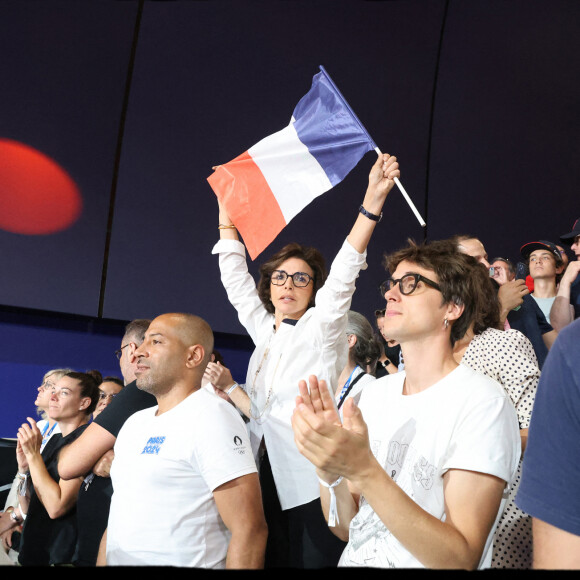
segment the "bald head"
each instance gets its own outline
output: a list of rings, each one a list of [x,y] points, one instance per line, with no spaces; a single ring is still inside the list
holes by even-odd
[[[202,345],[204,352],[204,361],[207,365],[214,347],[214,338],[212,329],[206,321],[200,317],[189,313],[169,313],[160,316],[153,320],[153,323],[161,321],[166,323],[172,326],[176,334],[186,348],[196,345]]]
[[[200,317],[185,313],[167,313],[154,318],[146,332],[144,342],[136,351],[137,363],[136,378],[138,388],[155,395],[158,401],[172,393],[187,393],[201,386],[202,377],[213,350],[214,341],[211,327]]]

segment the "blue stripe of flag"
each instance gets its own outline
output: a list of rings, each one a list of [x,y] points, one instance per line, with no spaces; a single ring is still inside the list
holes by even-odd
[[[324,170],[333,186],[342,181],[368,151],[374,149],[375,145],[330,78],[321,66],[322,71],[314,76],[310,91],[300,101],[293,112],[294,126],[299,138]]]

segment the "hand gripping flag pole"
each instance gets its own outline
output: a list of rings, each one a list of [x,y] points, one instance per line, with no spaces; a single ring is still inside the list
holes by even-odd
[[[338,95],[342,100],[345,107],[349,110],[351,114],[358,123],[362,131],[365,133],[372,144],[374,149],[378,155],[382,155],[382,153],[366,129],[360,121],[344,97],[323,66],[321,64],[320,69],[324,74],[332,85]],[[394,179],[395,183],[410,207],[422,227],[426,227],[426,223],[421,216],[413,202],[400,181],[396,176]]]

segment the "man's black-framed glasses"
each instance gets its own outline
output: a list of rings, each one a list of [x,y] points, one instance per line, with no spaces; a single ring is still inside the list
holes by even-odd
[[[382,297],[398,283],[401,294],[408,295],[414,292],[420,280],[421,281],[441,292],[440,286],[431,280],[417,273],[410,273],[398,279],[389,278],[379,285],[379,290]]]
[[[131,344],[130,342],[126,344],[119,349],[115,351],[115,353],[114,354],[119,361],[122,355],[122,350]]]
[[[303,272],[296,272],[293,274],[289,274],[283,270],[274,270],[271,275],[271,283],[275,285],[283,285],[286,281],[288,277],[291,277],[293,282],[294,286],[299,287],[304,287],[308,285],[314,278],[308,274]]]

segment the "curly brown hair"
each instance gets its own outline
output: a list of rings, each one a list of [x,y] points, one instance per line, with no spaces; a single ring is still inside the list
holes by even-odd
[[[324,258],[320,252],[315,248],[307,246],[303,246],[295,242],[286,245],[261,266],[259,270],[260,274],[260,279],[257,288],[259,296],[267,311],[273,314],[275,309],[271,301],[270,283],[272,272],[280,267],[282,263],[291,258],[296,258],[301,259],[307,263],[314,273],[313,288],[313,293],[309,307],[314,305],[315,295],[325,282],[327,275],[326,267]]]
[[[437,276],[442,296],[442,304],[453,303],[465,306],[462,315],[452,323],[450,339],[453,344],[462,338],[473,322],[475,334],[479,334],[489,327],[498,328],[500,308],[496,290],[486,268],[474,258],[459,251],[455,239],[440,240],[418,244],[409,239],[409,246],[384,257],[384,265],[389,272],[393,272],[401,261],[408,261],[434,272]]]

